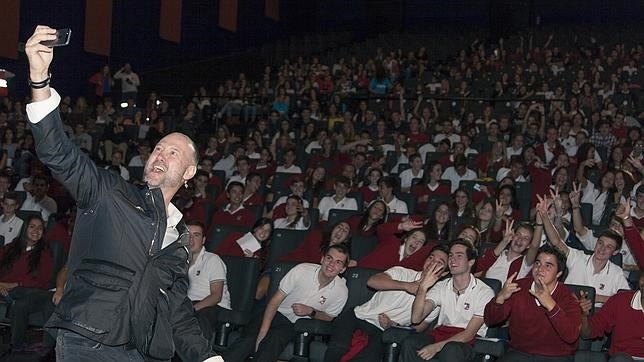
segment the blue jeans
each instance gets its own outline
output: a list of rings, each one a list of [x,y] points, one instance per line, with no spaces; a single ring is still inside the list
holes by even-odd
[[[83,362],[87,361],[98,362],[123,362],[127,361],[134,362],[144,361],[142,355],[135,349],[128,349],[127,346],[110,346],[97,342],[91,340],[71,331],[61,329],[58,334],[56,348],[56,361],[61,362]]]

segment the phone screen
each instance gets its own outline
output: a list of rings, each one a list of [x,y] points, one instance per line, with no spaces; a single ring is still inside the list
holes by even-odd
[[[63,29],[58,29],[56,32],[56,39],[54,40],[41,42],[41,44],[46,45],[44,46],[52,47],[65,46],[69,44],[71,33],[71,29],[67,28]]]

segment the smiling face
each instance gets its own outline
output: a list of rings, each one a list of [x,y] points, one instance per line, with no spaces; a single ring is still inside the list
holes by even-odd
[[[348,256],[342,253],[334,248],[330,248],[326,254],[322,258],[320,263],[321,265],[320,273],[322,273],[322,276],[329,279],[331,279],[345,271],[348,260]]]
[[[160,140],[150,155],[146,163],[145,170],[144,179],[151,188],[159,187],[163,190],[170,191],[172,196],[183,185],[184,181],[191,179],[196,171],[195,160],[195,150],[192,146],[192,143],[188,137],[179,133],[173,133]]]
[[[512,240],[510,244],[510,249],[514,252],[518,254],[522,254],[530,245],[532,238],[532,233],[527,229],[523,227],[519,227],[515,232]]]
[[[435,213],[435,221],[439,224],[444,224],[448,222],[449,220],[449,208],[447,205],[443,204],[439,205]]]
[[[39,241],[43,237],[44,229],[44,223],[41,219],[37,218],[32,218],[29,222],[26,231],[26,237],[28,245],[32,245]]]
[[[384,217],[386,209],[386,205],[382,202],[378,201],[375,201],[369,208],[368,212],[368,216],[370,220],[376,221],[380,220]]]
[[[264,224],[264,225],[257,227],[253,232],[253,234],[258,241],[261,242],[266,241],[269,237],[272,231],[272,227],[271,224]]]
[[[601,236],[597,241],[594,251],[594,255],[597,261],[606,261],[610,259],[617,251],[617,242],[610,238],[605,236]]]
[[[464,245],[456,244],[451,246],[449,253],[448,260],[448,264],[450,272],[453,276],[455,276],[469,273],[474,263],[474,260],[468,260],[467,253],[467,249]]]

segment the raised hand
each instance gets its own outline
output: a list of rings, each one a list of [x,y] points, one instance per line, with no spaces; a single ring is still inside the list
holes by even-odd
[[[541,305],[549,311],[553,309],[556,303],[552,297],[551,292],[548,286],[543,282],[542,278],[536,278],[534,281],[534,289],[530,289],[529,292],[539,301]]]
[[[413,219],[409,218],[399,223],[398,228],[399,230],[408,231],[415,229],[420,228],[424,225],[422,221],[414,221]]]
[[[495,202],[496,207],[495,210],[497,219],[501,218],[509,208],[510,205],[504,205],[501,201],[497,199]]]
[[[558,190],[553,192],[554,191],[550,190],[550,194],[552,199],[552,204],[554,205],[555,211],[557,215],[561,215],[563,206],[563,201],[560,196]]]
[[[42,41],[55,40],[56,38],[56,29],[51,28],[43,25],[38,25],[32,35],[25,44],[25,52],[28,58],[29,64],[30,78],[32,82],[37,82],[42,81],[48,78],[49,71],[49,67],[53,59],[53,49],[41,44]]]
[[[417,292],[421,292],[424,293],[432,287],[442,276],[446,275],[446,272],[443,271],[443,266],[437,263],[431,266],[423,276],[417,289]]]
[[[630,203],[630,199],[631,198],[627,199],[625,203],[621,204],[616,208],[615,212],[615,216],[623,220],[623,219],[627,218],[630,214],[630,210],[631,208]]]
[[[518,285],[514,280],[518,273],[519,272],[515,272],[507,279],[503,286],[503,287],[496,297],[496,303],[503,304],[507,300],[515,293],[522,289]]]
[[[581,196],[580,187],[578,183],[574,181],[572,190],[569,194],[570,201],[572,207],[580,207],[580,200]]]
[[[588,297],[588,292],[584,291],[580,291],[580,295],[577,299],[579,302],[580,308],[582,312],[583,315],[588,316],[590,315],[590,312],[593,306],[591,301]]]
[[[501,242],[503,244],[506,246],[511,242],[514,236],[514,220],[511,220],[505,224],[505,229],[503,234],[503,238]]]

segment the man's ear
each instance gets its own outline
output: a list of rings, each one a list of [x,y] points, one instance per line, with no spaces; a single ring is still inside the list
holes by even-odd
[[[198,168],[194,165],[190,165],[186,170],[183,175],[183,179],[186,181],[187,181],[193,178],[196,173],[197,169]]]

